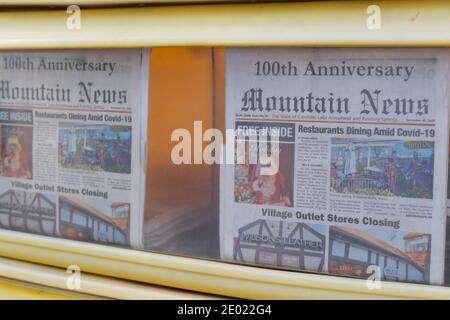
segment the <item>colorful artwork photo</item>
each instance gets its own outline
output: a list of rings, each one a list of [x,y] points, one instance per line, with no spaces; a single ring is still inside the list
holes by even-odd
[[[279,162],[277,174],[269,175],[264,175],[260,173],[263,166],[259,160],[255,163],[251,164],[247,155],[251,152],[257,153],[259,152],[250,150],[250,144],[246,142],[245,160],[243,164],[239,164],[235,165],[235,202],[242,203],[266,205],[270,205],[284,207],[293,207],[293,188],[294,166],[294,144],[284,143],[279,143]]]
[[[363,139],[346,139],[336,138],[332,140],[330,171],[331,192],[384,196],[429,199],[433,199],[434,151],[434,143],[426,141],[375,140]]]
[[[33,128],[25,126],[18,126],[2,125],[0,130],[1,136],[1,151],[0,174],[5,177],[28,179],[33,179],[32,168],[32,153],[33,149],[32,145],[33,141]]]
[[[62,168],[101,171],[129,174],[131,173],[131,137],[132,135],[130,126],[112,126],[100,124],[98,125],[87,125],[75,123],[61,123],[59,129],[59,164]]]

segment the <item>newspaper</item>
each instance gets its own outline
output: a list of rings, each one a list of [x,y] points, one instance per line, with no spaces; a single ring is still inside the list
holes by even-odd
[[[0,227],[13,230],[121,246],[141,246],[143,187],[145,180],[145,146],[147,119],[148,63],[150,54],[148,49],[116,49],[110,50],[5,51],[0,54]]]
[[[446,240],[445,249],[446,247],[445,256],[445,262],[444,279],[444,283],[446,286],[450,286],[450,231],[450,219],[447,218],[450,217],[450,162],[448,163],[449,167],[447,179],[447,209],[446,236]],[[449,153],[449,157],[450,159],[450,155]]]
[[[385,280],[443,284],[444,265],[447,179],[438,178],[447,176],[449,83],[449,50],[445,48],[383,49],[355,48],[347,49],[313,48],[239,48],[227,50],[226,83],[226,128],[235,130],[236,141],[227,141],[227,153],[230,145],[235,145],[236,153],[235,164],[221,166],[221,224],[220,233],[222,258],[247,263],[360,277],[378,276]]]

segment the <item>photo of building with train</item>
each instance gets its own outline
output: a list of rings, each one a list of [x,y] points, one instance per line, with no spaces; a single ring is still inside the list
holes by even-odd
[[[420,233],[404,233],[397,231],[393,231],[389,235],[384,231],[379,231],[380,234],[384,232],[384,238],[378,237],[372,234],[351,228],[338,226],[330,226],[329,233],[330,238],[329,243],[329,264],[328,271],[333,274],[362,277],[366,278],[374,272],[368,270],[369,266],[379,266],[382,280],[402,281],[411,282],[425,283],[429,281],[431,235]],[[390,237],[391,241],[387,241],[386,237]]]
[[[65,196],[58,196],[48,193],[41,193],[10,189],[0,193],[0,228],[49,236],[56,236],[76,240],[124,246],[129,245],[129,227],[130,203],[114,202],[108,205],[110,215],[89,204],[77,198]],[[57,198],[59,202],[57,207]]]
[[[59,198],[59,228],[61,236],[68,239],[110,244],[121,245],[125,246],[129,244],[129,215],[130,205],[127,203],[114,203],[111,207],[112,214],[110,216],[91,205],[77,198],[61,195]]]

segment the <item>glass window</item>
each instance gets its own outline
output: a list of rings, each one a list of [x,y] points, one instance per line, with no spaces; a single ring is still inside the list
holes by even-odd
[[[99,230],[104,233],[106,234],[107,232],[107,224],[101,221],[99,223]]]
[[[387,261],[387,266],[391,267],[395,267],[396,269],[397,265],[397,260],[395,258],[391,257],[388,256]]]
[[[323,263],[323,259],[320,257],[307,256],[304,258],[305,262],[305,270],[314,271],[322,271],[320,268],[321,263]]]
[[[67,208],[66,207],[62,207],[61,210],[61,220],[65,222],[70,222],[70,215],[71,211]]]
[[[368,250],[364,248],[353,245],[350,245],[349,252],[349,259],[365,262],[368,262]]]
[[[377,263],[377,254],[375,252],[371,252],[371,258],[370,262],[372,265],[376,265]]]
[[[378,266],[380,266],[383,270],[385,263],[385,256],[381,254],[379,254],[379,261]]]
[[[408,281],[421,282],[425,281],[424,280],[424,272],[411,265],[408,265]]]
[[[28,219],[27,222],[27,229],[31,232],[38,233],[42,233],[42,229],[41,231],[39,220],[33,219]]]
[[[107,233],[108,241],[109,241],[113,242],[113,231],[114,227],[110,225],[107,225]]]
[[[300,257],[298,256],[288,255],[284,254],[283,256],[282,254],[282,266],[295,268],[299,268],[300,266]]]
[[[345,243],[338,240],[333,240],[332,243],[332,255],[335,256],[340,257],[344,257],[345,255]]]
[[[11,218],[11,224],[13,228],[24,229],[25,229],[24,220],[22,217],[18,217],[14,216],[12,217]]]
[[[9,215],[7,214],[0,213],[0,226],[7,227],[9,227]]]
[[[427,250],[428,248],[428,244],[426,243],[418,243],[417,245],[416,243],[415,250],[413,251],[418,252],[422,252]]]
[[[80,212],[76,211],[73,212],[72,221],[73,223],[84,227],[87,227],[87,219],[86,215]]]
[[[46,234],[51,235],[55,235],[55,221],[53,220],[43,220],[42,222],[43,228],[43,232]]]
[[[57,147],[54,157],[57,168],[48,181],[64,180],[63,185],[89,189],[88,194],[76,195],[43,192],[47,201],[33,203],[32,211],[57,208],[59,222],[43,221],[43,231],[35,219],[26,224],[29,231],[108,244],[123,244],[132,249],[200,258],[311,271],[333,270],[337,274],[365,277],[368,265],[379,265],[390,280],[423,281],[434,268],[433,256],[430,264],[430,235],[415,232],[419,230],[433,230],[424,225],[416,230],[397,230],[396,220],[418,211],[410,208],[422,201],[433,201],[433,174],[441,154],[435,153],[437,132],[427,138],[393,137],[387,125],[398,109],[409,112],[406,128],[413,129],[415,119],[424,119],[419,125],[435,126],[433,118],[440,109],[431,109],[448,103],[448,84],[436,77],[441,59],[448,65],[450,54],[442,49],[421,49],[373,48],[177,48],[152,48],[149,75],[140,74],[137,83],[141,84],[146,75],[149,86],[131,85],[134,67],[130,62],[134,54],[102,51],[102,57],[69,52],[50,52],[50,61],[72,61],[73,53],[84,62],[112,61],[115,68],[110,75],[98,71],[96,84],[103,88],[122,89],[129,94],[127,98],[143,97],[140,87],[149,88],[148,105],[128,104],[148,109],[147,128],[135,127],[135,118],[117,117],[117,124],[105,119],[89,123],[76,119],[65,121],[52,119]],[[265,155],[262,141],[241,140],[244,156],[234,149],[229,156],[244,161],[224,166],[207,163],[189,146],[186,163],[175,163],[172,153],[179,144],[170,138],[181,127],[192,142],[200,140],[210,127],[225,134],[225,129],[274,131],[281,135],[279,159],[274,156],[275,145],[269,143]],[[4,154],[9,138],[12,151],[19,142],[31,161],[39,158],[32,143],[43,134],[29,125],[1,124],[0,129],[0,153]],[[17,203],[12,203],[10,196],[2,197],[0,226],[18,229],[24,227],[23,210],[35,197],[34,193],[20,189]],[[29,69],[30,87],[58,80],[62,88],[87,78],[83,72],[71,72],[68,83],[63,83],[68,71],[51,72],[54,78],[49,77]],[[134,157],[142,152],[140,145],[148,146],[146,167],[131,169]],[[22,87],[22,71],[16,70],[5,75],[14,86]],[[262,160],[276,160],[278,172],[273,175],[262,174],[267,167]],[[375,123],[367,126],[361,117],[370,122],[375,118],[386,122],[379,134],[374,134]],[[43,173],[39,167],[29,162],[31,180],[38,181]],[[134,175],[147,172],[144,190],[137,190]],[[130,229],[130,218],[143,217],[139,237],[135,236],[137,223]],[[383,74],[398,66],[404,77]],[[145,191],[145,203],[129,203],[138,198],[141,191]],[[22,55],[39,59],[46,54],[27,52]],[[359,224],[341,220],[342,216],[361,219]],[[432,221],[435,211],[418,210]],[[207,154],[210,144],[204,141],[201,157]],[[342,132],[320,132],[325,125]],[[386,214],[389,226],[382,226],[381,212]],[[115,91],[102,90],[103,94],[115,99]],[[10,222],[11,210],[19,214]],[[434,102],[425,107],[420,99]],[[144,61],[140,51],[136,61]],[[324,219],[316,213],[328,212]],[[337,216],[332,222],[328,214]],[[66,108],[78,108],[67,103]]]
[[[116,230],[115,234],[115,238],[114,241],[115,242],[119,244],[126,244],[127,240],[126,241],[126,236],[121,232]]]
[[[105,242],[109,241],[108,240],[107,226],[105,222],[99,221],[98,224],[97,236],[99,241]]]
[[[264,264],[273,265],[277,265],[277,259],[275,258],[278,256],[274,253],[270,252],[260,251],[259,254],[259,259],[260,263]]]
[[[401,262],[399,263],[398,274],[399,280],[403,281],[406,280],[406,264],[405,262]]]

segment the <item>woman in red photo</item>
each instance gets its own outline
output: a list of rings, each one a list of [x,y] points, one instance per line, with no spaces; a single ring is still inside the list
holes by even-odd
[[[3,163],[4,171],[4,176],[10,177],[27,179],[31,179],[31,173],[28,162],[30,157],[24,149],[18,135],[13,133],[9,135],[7,139],[6,144],[4,151],[4,159]]]
[[[261,169],[265,166],[258,164],[254,166],[251,178],[249,183],[250,187],[254,193],[255,204],[266,204],[280,206],[290,207],[292,206],[289,189],[286,185],[286,180],[284,175],[280,167],[276,174],[270,175],[261,175]]]

